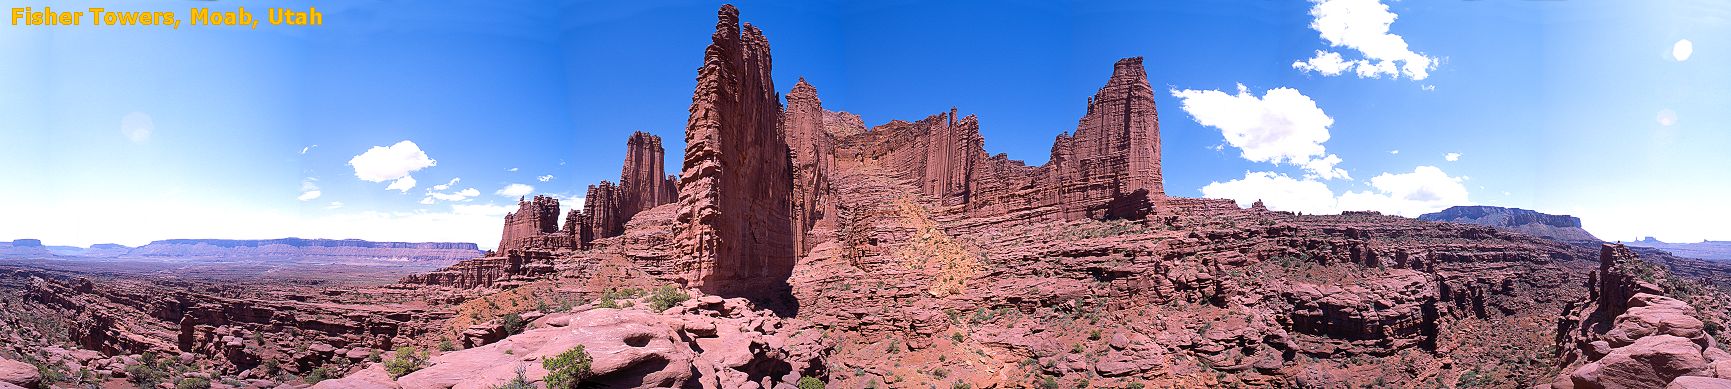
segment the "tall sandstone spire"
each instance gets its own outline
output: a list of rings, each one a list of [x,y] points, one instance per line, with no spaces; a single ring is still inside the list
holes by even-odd
[[[740,25],[737,9],[726,4],[718,11],[718,22],[698,75],[686,131],[687,144],[680,183],[675,238],[685,285],[722,296],[744,296],[761,300],[785,294],[794,263],[791,210],[792,174],[789,161],[789,148],[778,126],[782,108],[772,80],[769,45],[762,32],[749,24]]]
[[[826,129],[825,118],[827,114],[822,107],[816,88],[809,84],[802,77],[786,96],[787,105],[782,117],[782,127],[792,154],[794,179],[792,198],[793,235],[796,254],[802,256],[814,246],[817,240],[807,236],[808,231],[822,223],[829,223],[833,227],[836,204],[830,189],[830,179],[835,168],[835,136]]]
[[[1141,210],[1124,208],[1129,205],[1164,196],[1162,180],[1159,130],[1152,89],[1148,82],[1141,56],[1117,60],[1111,78],[1088,102],[1086,114],[1080,119],[1073,137],[1060,136],[1054,147],[1051,166],[1057,170],[1059,201],[1066,219],[1132,217]]]

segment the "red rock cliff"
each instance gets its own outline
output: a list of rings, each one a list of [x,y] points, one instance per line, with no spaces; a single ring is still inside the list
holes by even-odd
[[[531,200],[519,199],[519,211],[508,213],[505,217],[502,238],[495,252],[504,253],[514,249],[530,248],[571,247],[573,244],[569,235],[560,232],[558,223],[560,206],[557,198],[538,195]]]
[[[792,173],[789,164],[789,148],[777,126],[782,109],[771,78],[771,61],[768,43],[762,32],[749,24],[740,25],[737,10],[729,4],[718,11],[719,20],[698,75],[686,131],[687,144],[680,183],[675,242],[684,283],[708,293],[729,296],[765,297],[784,291],[795,262],[791,212]]]
[[[1159,133],[1152,91],[1139,57],[1119,60],[1108,83],[1089,99],[1087,113],[1082,117],[1074,134],[1061,134],[1055,139],[1049,163],[1040,167],[1029,167],[1002,154],[989,156],[985,153],[977,119],[971,115],[959,118],[955,110],[913,123],[894,121],[862,134],[841,138],[839,158],[877,165],[889,170],[894,177],[915,183],[923,194],[935,197],[952,212],[962,212],[975,217],[1010,215],[1061,220],[1140,218],[1150,212],[1153,202],[1164,197],[1160,164]],[[795,103],[790,94],[790,111]]]
[[[782,117],[782,127],[792,152],[794,181],[792,210],[794,222],[794,245],[797,255],[802,255],[813,247],[817,240],[807,236],[809,231],[820,223],[826,223],[833,227],[836,202],[829,183],[835,168],[835,138],[826,125],[827,114],[823,109],[815,88],[801,78],[786,97],[787,105]]]

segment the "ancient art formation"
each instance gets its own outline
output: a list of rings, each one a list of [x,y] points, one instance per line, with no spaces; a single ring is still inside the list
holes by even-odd
[[[680,181],[676,234],[677,258],[682,261],[683,285],[718,295],[759,297],[786,292],[785,280],[792,271],[795,256],[791,211],[792,174],[787,144],[780,131],[781,104],[771,78],[771,63],[768,42],[762,32],[749,24],[740,25],[737,9],[725,5],[719,12],[719,20],[698,75],[686,131],[686,149]]]

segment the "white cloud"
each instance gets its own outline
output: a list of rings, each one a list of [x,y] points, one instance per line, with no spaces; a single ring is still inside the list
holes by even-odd
[[[1400,150],[1396,149],[1394,150],[1390,150],[1389,153],[1393,155],[1398,155],[1400,152]]]
[[[339,201],[332,201],[325,207],[328,209],[335,209],[342,208],[345,204]]]
[[[441,184],[431,187],[431,190],[437,191],[441,191],[445,190],[459,182],[461,178],[452,178],[449,182],[445,184]]]
[[[404,193],[416,186],[417,182],[412,176],[404,176],[394,181],[385,188],[388,190],[398,190]]]
[[[1453,152],[1445,153],[1444,157],[1446,161],[1453,162],[1459,160],[1462,155],[1463,154]]]
[[[1410,173],[1384,173],[1369,180],[1372,191],[1345,192],[1338,196],[1324,183],[1309,177],[1298,179],[1271,172],[1247,172],[1244,178],[1225,182],[1212,182],[1201,189],[1205,197],[1231,199],[1244,207],[1260,200],[1271,210],[1300,212],[1314,214],[1331,214],[1343,211],[1368,210],[1411,217],[1457,205],[1469,205],[1467,189],[1462,183],[1466,177],[1450,177],[1439,168],[1428,166],[1418,166]]]
[[[548,182],[554,178],[554,176],[552,175],[543,175],[537,177],[537,180],[541,182]]]
[[[299,152],[299,154],[304,155],[306,154],[318,146],[317,144],[313,144],[305,147]]]
[[[1439,168],[1428,166],[1417,166],[1413,172],[1396,174],[1384,173],[1368,180],[1375,191],[1347,192],[1340,196],[1338,206],[1340,210],[1370,210],[1410,217],[1441,210],[1451,206],[1470,205],[1467,188],[1462,183],[1467,177],[1451,177]]]
[[[1674,43],[1671,53],[1674,59],[1679,62],[1686,61],[1692,56],[1693,50],[1693,45],[1691,41],[1687,39],[1681,39]]]
[[[1358,52],[1363,58],[1347,59],[1337,51],[1317,50],[1312,58],[1293,62],[1292,67],[1307,72],[1316,72],[1326,76],[1335,76],[1352,69],[1360,78],[1379,78],[1386,75],[1396,79],[1403,76],[1416,80],[1425,80],[1438,63],[1436,58],[1412,51],[1403,37],[1390,33],[1390,25],[1399,17],[1379,0],[1312,0],[1315,5],[1308,11],[1314,19],[1310,25],[1330,47],[1344,47]]]
[[[528,195],[534,191],[534,187],[526,184],[512,183],[494,192],[498,195],[508,197],[520,197]]]
[[[1242,206],[1248,206],[1259,200],[1270,210],[1312,213],[1335,213],[1336,200],[1333,192],[1324,183],[1309,179],[1294,179],[1285,175],[1271,172],[1246,172],[1245,178],[1224,182],[1212,182],[1201,189],[1204,197],[1230,199],[1234,200]]]
[[[1670,109],[1663,109],[1658,112],[1655,120],[1662,126],[1670,126],[1676,124],[1677,120],[1678,120],[1676,112]]]
[[[423,204],[433,204],[434,201],[466,201],[481,194],[476,188],[467,188],[462,190],[449,193],[443,193],[435,191],[428,191],[427,196],[420,202]]]
[[[1428,84],[1426,85],[1422,85],[1419,89],[1426,91],[1433,91],[1437,88],[1436,87],[1435,85]]]
[[[1337,155],[1327,154],[1323,143],[1330,139],[1329,127],[1335,122],[1311,99],[1292,88],[1277,88],[1269,90],[1260,98],[1248,92],[1248,88],[1239,83],[1237,95],[1215,90],[1173,90],[1171,94],[1181,99],[1181,108],[1200,124],[1220,130],[1228,144],[1241,150],[1241,157],[1251,161],[1301,166],[1312,175],[1325,179],[1350,178],[1344,170],[1335,167],[1341,160]]]
[[[300,201],[309,201],[319,198],[322,194],[319,187],[316,184],[317,179],[313,177],[306,177],[301,183],[300,189],[302,193],[296,198]]]
[[[413,141],[405,140],[388,147],[375,146],[363,153],[352,158],[349,163],[355,170],[356,177],[371,182],[394,181],[385,189],[406,192],[417,184],[410,174],[412,172],[436,165],[436,161],[431,159]]]
[[[511,167],[511,168],[504,169],[509,172],[515,172],[519,171],[519,168],[515,167]]]
[[[122,134],[130,140],[137,143],[141,143],[149,140],[154,130],[154,123],[152,118],[147,114],[140,112],[132,112],[123,116],[120,129]]]

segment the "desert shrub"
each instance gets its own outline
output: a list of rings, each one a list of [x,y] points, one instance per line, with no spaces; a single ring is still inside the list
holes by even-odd
[[[304,378],[305,381],[310,384],[314,384],[334,377],[332,375],[329,369],[323,366],[319,366],[312,369]]]
[[[150,358],[145,361],[150,363],[142,362],[136,365],[128,366],[125,370],[127,374],[128,381],[135,383],[140,387],[155,387],[164,381],[166,374],[154,365],[154,358]]]
[[[175,383],[175,389],[208,389],[212,386],[208,379],[197,377],[189,377],[181,379]]]
[[[447,352],[456,350],[456,348],[452,341],[446,339],[441,341],[438,345],[438,350],[443,352]]]
[[[649,298],[649,302],[652,310],[658,312],[662,311],[690,299],[688,294],[672,285],[664,285],[653,292]]]
[[[491,389],[536,389],[535,385],[529,381],[526,375],[524,366],[520,365],[515,368],[515,375],[513,379],[502,385],[494,386]]]
[[[799,379],[796,386],[800,389],[821,389],[825,388],[825,383],[822,381],[814,377],[806,376]]]
[[[394,379],[409,374],[422,368],[426,361],[427,355],[423,352],[411,346],[404,346],[397,349],[395,354],[389,361],[385,362],[387,372]]]
[[[972,389],[971,385],[965,382],[958,381],[951,384],[951,389]]]
[[[507,335],[516,334],[520,333],[526,329],[528,323],[517,313],[511,313],[504,316],[502,320],[502,328]]]
[[[592,377],[593,373],[591,369],[592,358],[586,352],[583,345],[577,346],[549,359],[542,359],[543,368],[549,372],[543,380],[549,389],[575,389],[581,382]]]
[[[1042,380],[1038,384],[1039,387],[1043,389],[1056,389],[1060,386],[1053,376],[1044,376]]]
[[[1097,341],[1102,339],[1102,331],[1098,329],[1094,329],[1089,332],[1088,339],[1093,341]]]

